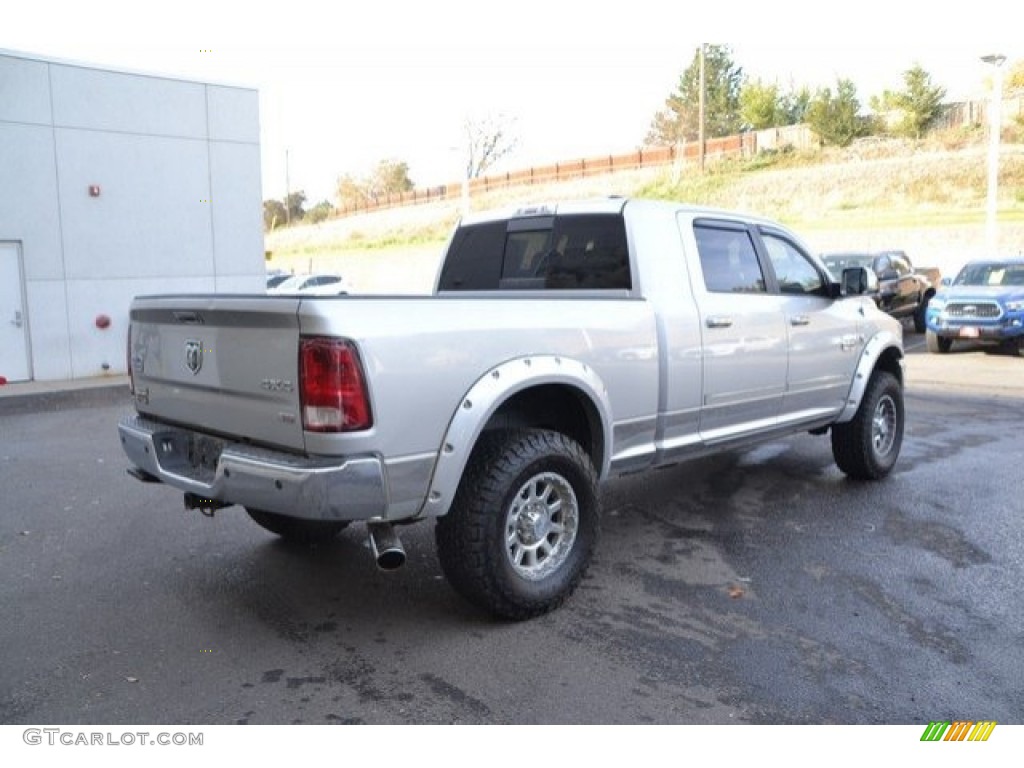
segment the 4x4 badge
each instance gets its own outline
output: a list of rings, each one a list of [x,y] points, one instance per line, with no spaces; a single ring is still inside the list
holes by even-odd
[[[203,353],[202,342],[199,340],[186,340],[185,345],[185,360],[187,368],[195,375],[200,371],[203,361]]]

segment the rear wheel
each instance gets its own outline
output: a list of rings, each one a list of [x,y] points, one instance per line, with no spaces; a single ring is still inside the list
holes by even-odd
[[[929,352],[944,354],[949,352],[952,346],[953,340],[949,338],[940,336],[934,332],[929,330],[926,334],[926,343]]]
[[[455,590],[472,603],[502,618],[522,620],[548,612],[562,603],[577,586],[588,566],[598,539],[599,509],[596,472],[586,452],[566,435],[546,430],[518,430],[484,435],[474,451],[448,515],[438,519],[435,531],[438,555],[444,573]]]
[[[904,426],[904,408],[902,388],[898,379],[891,373],[879,370],[873,374],[860,405],[852,421],[846,423],[833,425],[831,429],[831,440],[834,459],[841,470],[851,478],[863,480],[878,480],[889,474],[895,464],[901,448]]]
[[[299,519],[251,508],[245,508],[248,515],[260,526],[288,541],[307,544],[332,540],[348,525],[348,521],[328,521]]]

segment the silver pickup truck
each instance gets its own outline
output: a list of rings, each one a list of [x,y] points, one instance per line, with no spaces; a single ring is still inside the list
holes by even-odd
[[[600,484],[611,477],[805,431],[830,435],[838,468],[854,479],[879,480],[892,470],[901,446],[904,425],[902,329],[867,297],[876,278],[863,268],[846,269],[839,284],[792,232],[766,219],[666,202],[613,198],[477,215],[464,219],[452,234],[432,297],[314,297],[203,295],[149,296],[133,300],[128,345],[134,414],[120,421],[120,438],[136,478],[183,490],[186,506],[209,514],[226,505],[241,504],[259,525],[285,538],[303,541],[331,538],[352,521],[365,521],[379,567],[396,568],[405,558],[395,527],[434,518],[439,563],[453,587],[468,600],[499,616],[521,620],[553,609],[574,590],[592,557],[598,539]]]

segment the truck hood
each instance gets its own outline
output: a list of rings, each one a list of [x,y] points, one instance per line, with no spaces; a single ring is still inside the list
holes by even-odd
[[[968,285],[957,285],[947,287],[937,294],[936,299],[948,301],[959,301],[975,299],[989,301],[997,300],[1003,302],[1017,300],[1024,300],[1024,286],[990,286]]]

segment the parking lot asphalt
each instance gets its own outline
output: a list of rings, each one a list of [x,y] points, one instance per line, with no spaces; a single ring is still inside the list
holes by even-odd
[[[827,438],[806,435],[610,482],[605,490],[602,541],[583,586],[559,611],[524,624],[493,621],[461,601],[441,577],[430,523],[402,531],[409,559],[404,569],[386,575],[375,570],[359,525],[319,548],[287,546],[252,523],[238,507],[209,518],[184,511],[178,493],[129,479],[114,425],[131,408],[124,385],[0,397],[0,723],[909,723],[943,719],[1024,721],[1024,617],[1019,585],[1024,581],[1024,531],[1020,522],[1020,436],[1024,427],[1024,359],[972,350],[930,356],[908,335],[907,433],[897,470],[881,484],[847,481],[833,465]]]

